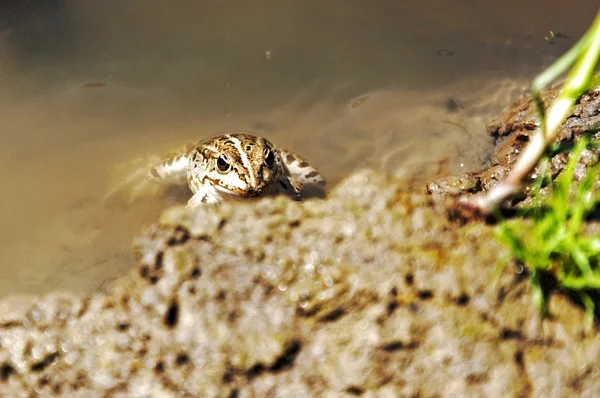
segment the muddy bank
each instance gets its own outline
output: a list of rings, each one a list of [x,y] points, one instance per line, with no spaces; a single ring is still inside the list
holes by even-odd
[[[509,266],[494,284],[497,261],[504,254],[490,227],[476,222],[461,228],[447,222],[445,203],[372,171],[361,171],[344,180],[327,199],[297,203],[281,198],[203,208],[188,214],[181,208],[167,209],[160,222],[145,229],[133,245],[138,266],[106,292],[87,297],[53,294],[41,297],[11,298],[0,302],[0,389],[11,397],[36,391],[43,395],[87,396],[107,393],[112,396],[333,396],[567,396],[576,395],[593,396],[600,393],[600,336],[583,332],[583,311],[558,295],[550,297],[551,319],[541,321],[522,269]]]
[[[427,192],[438,195],[474,194],[487,191],[504,179],[511,170],[516,161],[539,127],[540,123],[536,107],[529,94],[518,100],[499,116],[487,124],[487,131],[495,141],[494,149],[488,167],[479,172],[469,172],[454,176],[444,177],[427,184]],[[562,149],[549,154],[549,175],[551,179],[557,178],[565,168],[570,155],[569,150],[577,140],[586,137],[596,141],[600,141],[600,86],[596,86],[581,97],[571,115],[563,125],[554,141]],[[600,148],[584,150],[574,178],[578,181],[583,178],[588,167],[596,165],[600,157]],[[546,110],[552,104],[560,92],[558,86],[542,91],[542,98]],[[538,165],[529,176],[527,183],[531,182],[540,175],[547,175]],[[516,201],[525,203],[531,192],[528,188]]]

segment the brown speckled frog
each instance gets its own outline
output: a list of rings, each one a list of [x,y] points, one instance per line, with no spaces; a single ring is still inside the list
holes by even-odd
[[[201,204],[218,203],[227,200],[238,200],[283,194],[297,200],[320,193],[324,193],[325,180],[320,172],[299,156],[277,147],[264,138],[247,132],[238,132],[215,136],[191,145],[187,145],[179,151],[170,154],[158,164],[152,167],[146,177],[153,181],[165,184],[175,184],[187,181],[193,195],[188,202],[189,207]]]

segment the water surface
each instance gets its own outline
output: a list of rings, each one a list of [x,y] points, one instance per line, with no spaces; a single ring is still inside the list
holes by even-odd
[[[11,1],[0,6],[0,170],[3,198],[0,209],[0,295],[64,289],[89,292],[131,267],[130,240],[138,229],[156,218],[162,208],[177,199],[151,195],[131,204],[104,201],[110,171],[115,165],[138,157],[167,151],[180,144],[225,131],[251,129],[304,156],[322,170],[332,185],[358,167],[377,167],[399,177],[424,179],[440,173],[474,169],[485,163],[491,142],[484,132],[484,122],[521,92],[528,79],[569,47],[590,22],[597,9],[597,0],[580,0],[575,7],[564,1],[451,2],[438,0],[418,1],[239,1],[85,0]]]

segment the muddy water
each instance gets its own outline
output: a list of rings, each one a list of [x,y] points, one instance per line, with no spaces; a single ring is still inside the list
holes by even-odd
[[[3,187],[0,208],[0,294],[42,292],[52,289],[91,291],[124,272],[131,265],[130,240],[140,226],[153,220],[165,205],[184,199],[166,195],[145,196],[130,204],[125,200],[103,201],[113,166],[135,158],[169,150],[177,145],[223,131],[250,128],[307,157],[334,183],[357,167],[374,166],[401,177],[418,178],[482,166],[491,143],[483,132],[483,123],[522,90],[528,78],[571,45],[591,20],[597,6],[596,0],[581,0],[573,10],[563,1],[507,1],[484,5],[478,0],[455,2],[429,0],[417,2],[377,1],[193,1],[181,0],[169,3],[159,0],[54,0],[22,2],[16,0],[0,5],[0,177]]]

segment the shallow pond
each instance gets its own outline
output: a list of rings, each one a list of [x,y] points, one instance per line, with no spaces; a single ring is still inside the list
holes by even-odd
[[[0,5],[0,174],[3,198],[0,210],[0,295],[64,289],[89,292],[124,272],[131,265],[130,242],[137,229],[155,219],[163,207],[178,200],[172,197],[145,197],[132,204],[103,202],[112,166],[142,156],[165,152],[180,144],[229,130],[253,130],[304,156],[322,170],[332,184],[356,168],[372,166],[401,177],[421,179],[444,173],[476,168],[484,164],[491,142],[484,132],[485,121],[525,89],[527,80],[574,43],[597,11],[597,0],[579,0],[576,8],[563,1],[448,2],[439,0],[415,1],[215,1],[180,0],[168,3],[160,0],[41,0],[25,2],[14,0]]]

